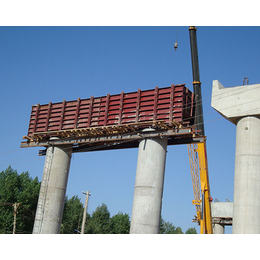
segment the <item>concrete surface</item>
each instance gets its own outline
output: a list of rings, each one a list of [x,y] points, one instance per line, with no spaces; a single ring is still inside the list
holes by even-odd
[[[162,201],[164,180],[165,166],[167,147],[167,138],[161,138],[145,139],[140,142],[139,146],[136,175],[134,195],[132,211],[130,234],[158,234],[159,232],[161,212]]]
[[[259,132],[260,126],[260,121],[259,117],[260,113],[260,104],[259,100],[260,94],[260,84],[249,85],[226,88],[218,81],[214,79],[212,89],[212,99],[211,106],[215,109],[228,120],[237,125],[236,134],[235,176],[234,179],[234,193],[233,216],[233,225],[232,230],[233,234],[260,234],[260,148],[260,136]]]
[[[232,218],[233,216],[233,203],[231,202],[212,202],[211,204],[211,208],[212,218]]]
[[[237,121],[239,118],[251,115],[260,115],[260,104],[259,100],[260,94],[260,84],[248,85],[225,88],[218,80],[214,80],[212,87],[212,97],[211,106],[216,110],[228,120],[237,125]]]
[[[234,193],[234,208],[233,233],[238,234],[260,234],[260,130],[260,119],[251,116],[249,117],[245,117],[239,120],[237,124],[236,143],[235,166]]]
[[[64,146],[60,147],[56,146],[54,147],[49,147],[47,151],[43,175],[43,179],[41,185],[40,193],[37,207],[36,216],[34,225],[33,234],[59,234],[63,211],[67,185],[69,171],[72,151],[72,146]]]
[[[213,234],[225,234],[225,225],[221,224],[213,224]]]
[[[225,227],[226,225],[230,225],[232,224],[233,212],[233,203],[231,202],[212,202],[211,205],[212,220],[213,226],[213,234],[224,234],[225,232]]]

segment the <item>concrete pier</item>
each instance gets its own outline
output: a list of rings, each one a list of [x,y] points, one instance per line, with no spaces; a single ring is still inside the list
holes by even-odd
[[[63,211],[67,185],[69,171],[72,151],[72,146],[55,146],[53,147],[49,147],[47,151],[44,168],[41,186],[38,202],[36,214],[33,231],[33,234],[59,234]]]
[[[239,120],[237,124],[236,143],[235,166],[234,193],[234,207],[233,230],[233,234],[260,234],[260,162],[260,119],[256,117],[251,116],[245,117]]]
[[[212,202],[211,205],[212,220],[213,226],[213,234],[224,234],[225,232],[225,227],[226,225],[230,226],[232,225],[233,213],[233,202]]]
[[[213,224],[213,234],[224,234],[225,232],[225,225],[221,224]]]
[[[260,113],[260,104],[259,100],[260,92],[260,84],[241,86],[229,88],[224,88],[218,80],[213,81],[212,98],[212,106],[227,119],[236,125],[237,125],[236,142],[235,168],[234,187],[233,225],[232,230],[233,234],[260,234],[260,149],[260,136],[259,132],[260,126],[260,121],[259,117]]]
[[[139,145],[138,157],[136,175],[134,195],[132,211],[130,234],[159,234],[161,212],[163,191],[165,167],[167,148],[167,138],[150,138],[142,140]]]

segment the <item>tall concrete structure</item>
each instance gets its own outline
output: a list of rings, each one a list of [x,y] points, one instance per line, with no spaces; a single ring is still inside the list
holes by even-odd
[[[139,145],[138,157],[136,175],[134,195],[132,211],[130,234],[158,234],[159,232],[161,212],[163,191],[165,167],[167,148],[167,137],[159,138],[150,138],[142,140]]]
[[[67,185],[69,171],[72,151],[72,146],[56,146],[52,147],[48,147],[47,151],[41,185],[36,214],[33,231],[33,234],[59,234],[63,211]]]
[[[212,101],[211,105],[215,109],[227,119],[236,125],[236,143],[235,166],[234,191],[233,222],[232,234],[260,234],[260,148],[260,136],[259,132],[260,126],[260,104],[259,100],[260,94],[260,84],[233,87],[231,88],[224,88],[219,81],[215,80],[213,81],[212,96]]]

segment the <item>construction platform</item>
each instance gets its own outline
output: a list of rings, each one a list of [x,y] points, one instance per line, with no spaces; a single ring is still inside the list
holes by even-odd
[[[168,136],[168,145],[179,144],[185,144],[203,141],[203,137],[201,137],[193,127],[185,126],[176,121],[170,122],[162,121],[150,121],[138,123],[134,123],[119,125],[74,129],[55,131],[39,132],[35,133],[30,136],[25,136],[23,137],[26,141],[21,142],[21,148],[30,147],[38,147],[36,146],[44,147],[66,145],[73,145],[73,152],[80,152],[93,151],[117,149],[130,148],[134,148],[138,147],[139,141],[145,138],[161,137]],[[45,151],[40,151],[39,155],[45,155]]]

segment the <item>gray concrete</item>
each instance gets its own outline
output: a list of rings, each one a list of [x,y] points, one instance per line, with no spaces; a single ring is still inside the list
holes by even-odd
[[[232,225],[233,211],[233,202],[212,202],[211,205],[212,220],[213,226],[213,234],[224,234],[225,232],[225,226],[228,225]]]
[[[260,92],[260,84],[248,85],[244,86],[240,86],[225,88],[218,80],[214,80],[212,88],[212,95],[211,106],[216,110],[224,117],[236,125],[238,120],[243,117],[250,116],[260,115],[260,104],[259,100]]]
[[[38,202],[35,220],[34,225],[33,234],[57,234],[60,232],[60,228],[62,217],[66,192],[68,177],[70,165],[72,150],[72,146],[62,146],[60,147],[56,146],[54,147],[49,147],[47,151],[40,192]]]
[[[212,218],[232,218],[233,216],[233,203],[231,202],[212,202],[211,205],[211,210]]]
[[[225,225],[221,224],[213,224],[213,234],[224,234],[225,232]]]
[[[213,81],[212,98],[212,106],[228,120],[237,125],[236,142],[235,168],[234,189],[233,226],[232,230],[233,234],[260,234],[260,147],[260,136],[259,132],[260,126],[260,122],[259,118],[260,112],[260,104],[259,100],[260,92],[260,84],[241,86],[229,88],[224,88],[217,80]]]
[[[249,116],[251,117],[245,117],[239,120],[237,124],[235,164],[234,195],[234,208],[233,231],[234,234],[260,234],[260,122],[259,118]]]
[[[167,148],[167,138],[159,138],[145,139],[140,142],[139,146],[137,166],[136,174],[134,195],[132,211],[130,234],[158,234],[159,232],[161,212],[163,191],[165,167]]]

